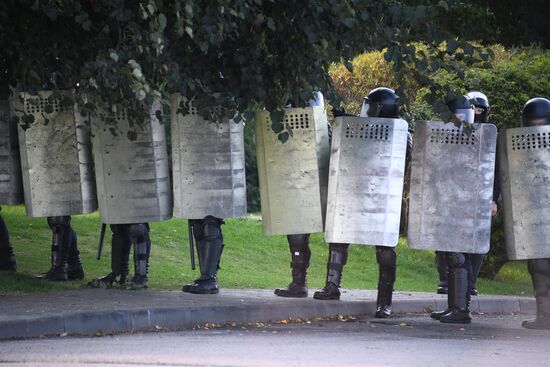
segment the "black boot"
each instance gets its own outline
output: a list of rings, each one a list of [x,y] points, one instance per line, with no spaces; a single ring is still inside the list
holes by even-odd
[[[439,283],[437,289],[437,294],[448,294],[448,281],[447,277],[448,271],[447,263],[445,257],[445,252],[436,251],[437,267],[438,272],[439,276]]]
[[[83,268],[80,257],[80,255],[77,244],[77,236],[75,231],[71,229],[69,236],[70,236],[70,245],[68,253],[67,268],[67,276],[68,280],[82,280],[85,276]]]
[[[278,296],[285,297],[294,297],[298,298],[307,297],[308,293],[308,290],[306,282],[307,270],[311,256],[311,252],[309,246],[309,234],[300,234],[296,235],[288,235],[287,237],[292,258],[291,265],[293,280],[286,289],[277,289],[273,292]]]
[[[58,216],[56,217],[47,217],[48,224],[52,230],[51,261],[51,268],[45,273],[35,277],[39,279],[55,281],[67,281],[67,265],[68,255],[71,239],[71,233],[72,229],[70,225],[70,216]]]
[[[143,289],[148,287],[148,272],[150,248],[151,244],[149,234],[149,226],[145,222],[140,224],[132,224],[129,228],[130,235],[134,248],[134,276],[132,280],[131,288],[136,289]]]
[[[132,245],[129,232],[130,224],[114,224],[110,225],[112,236],[111,272],[105,276],[98,278],[91,283],[91,287],[100,287],[111,288],[114,286],[126,287],[129,270],[129,256]]]
[[[12,247],[9,240],[9,233],[4,221],[0,215],[0,270],[15,271],[17,270],[16,261]]]
[[[550,330],[550,259],[533,259],[528,261],[528,269],[531,276],[537,305],[537,316],[535,320],[527,321],[522,322],[522,326],[529,329],[533,329]]]
[[[192,226],[197,244],[197,249],[199,260],[199,264],[201,276],[192,283],[183,286],[182,291],[190,293],[201,294],[215,294],[219,293],[219,287],[217,279],[217,273],[219,266],[224,245],[221,227],[225,222],[221,219],[210,216],[206,216],[203,220],[196,220],[192,221]]]
[[[455,274],[453,273],[449,273],[444,277],[447,279],[449,287],[448,288],[447,298],[448,304],[446,309],[442,311],[436,311],[432,312],[430,316],[432,319],[439,320],[444,315],[448,313],[452,310],[453,306],[455,303],[454,294],[455,296],[455,290],[454,292],[453,285],[455,284],[454,279]]]
[[[339,289],[341,282],[343,269],[347,261],[349,244],[329,243],[329,257],[327,267],[326,285],[322,290],[315,292],[313,298],[321,300],[339,300],[341,295]]]
[[[453,304],[451,304],[451,310],[440,317],[440,322],[445,323],[467,324],[471,322],[471,317],[469,308],[470,300],[468,277],[468,271],[465,266],[466,264],[465,255],[461,253],[447,253],[447,260],[449,268],[449,272],[453,274],[451,277],[453,284],[450,284],[449,293],[453,292]]]
[[[377,310],[375,313],[375,318],[388,318],[391,314],[391,309],[393,288],[396,277],[396,254],[393,247],[376,246],[376,256],[379,267],[379,277],[377,299]]]

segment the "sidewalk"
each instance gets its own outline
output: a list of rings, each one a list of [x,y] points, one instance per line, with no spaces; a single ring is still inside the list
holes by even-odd
[[[111,289],[85,289],[56,293],[23,295],[19,296],[0,296],[0,339],[73,334],[92,335],[98,333],[114,333],[161,329],[189,329],[208,323],[222,324],[231,322],[240,323],[276,321],[291,318],[306,318],[348,315],[374,314],[376,292],[371,290],[343,290],[342,301],[319,301],[312,298],[313,290],[310,290],[310,297],[302,299],[281,298],[274,295],[272,290],[250,290],[222,289],[219,295],[196,295],[172,291],[131,291]],[[510,296],[472,296],[471,311],[485,313],[535,313],[535,298]],[[435,309],[446,309],[446,296],[419,292],[394,292],[393,313],[423,313]]]

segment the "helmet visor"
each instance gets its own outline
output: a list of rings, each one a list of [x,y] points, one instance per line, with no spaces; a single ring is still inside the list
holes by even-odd
[[[473,107],[468,109],[459,109],[455,110],[453,114],[458,120],[464,123],[472,124],[474,121],[474,111]]]

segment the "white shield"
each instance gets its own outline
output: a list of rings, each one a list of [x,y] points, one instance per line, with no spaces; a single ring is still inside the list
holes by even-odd
[[[497,130],[493,124],[474,124],[474,132],[468,134],[450,123],[446,124],[439,121],[418,121],[415,128],[410,191],[408,242],[410,247],[418,249],[472,253],[487,253],[489,248],[491,221],[491,208],[495,162],[496,138]]]
[[[352,117],[337,117],[333,126],[329,178],[325,238],[328,243],[351,243],[396,247],[399,237],[399,230],[407,140],[408,123],[400,119]]]
[[[309,107],[305,108],[286,108],[283,122],[292,128],[293,135],[284,144],[278,140],[278,136],[271,128],[270,114],[266,111],[255,113],[257,157],[264,233],[268,235],[283,234],[295,234],[321,232],[324,230],[324,222],[328,176],[329,155],[328,124],[324,107]]]
[[[205,120],[197,114],[196,108],[179,96],[172,96],[171,132],[172,136],[172,162],[174,181],[174,215],[179,218],[200,219],[209,215],[221,218],[235,218],[246,214],[246,186],[243,124],[227,119],[218,123]]]
[[[34,123],[24,131],[20,124],[18,130],[26,210],[28,215],[33,217],[62,216],[89,213],[95,211],[97,207],[96,192],[91,153],[90,134],[89,129],[75,111],[70,92],[59,92],[55,95],[50,91],[44,91],[35,96],[25,93],[14,98],[13,112],[20,117],[24,114],[34,116]]]
[[[550,258],[550,126],[538,126],[508,129],[504,130],[499,137],[498,154],[502,191],[505,238],[508,258],[512,260],[546,258]]]
[[[131,127],[125,113],[121,112],[116,116],[117,126],[112,130],[103,122],[94,119],[92,124],[93,138],[93,146],[97,183],[99,209],[102,222],[112,224],[122,224],[152,222],[169,219],[172,215],[172,200],[165,132],[164,126],[159,123],[153,107],[150,114],[150,120],[143,126],[137,126]],[[136,132],[134,141],[128,138],[128,131]]]

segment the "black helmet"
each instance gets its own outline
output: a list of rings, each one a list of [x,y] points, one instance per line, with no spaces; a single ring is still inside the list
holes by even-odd
[[[474,121],[474,106],[470,102],[469,98],[465,96],[457,96],[447,100],[446,104],[449,109],[454,115],[457,119],[465,123],[472,124]]]
[[[368,95],[364,99],[361,111],[360,116],[366,117],[399,118],[400,107],[398,103],[400,98],[392,89],[384,87],[380,87],[370,91]]]
[[[522,126],[531,126],[546,125],[550,124],[550,102],[547,98],[533,98],[527,101],[524,106],[521,112],[521,118]]]
[[[472,91],[465,95],[470,101],[470,102],[474,107],[474,113],[475,111],[474,120],[475,122],[484,123],[488,122],[490,112],[490,108],[489,101],[486,95],[478,91]]]

